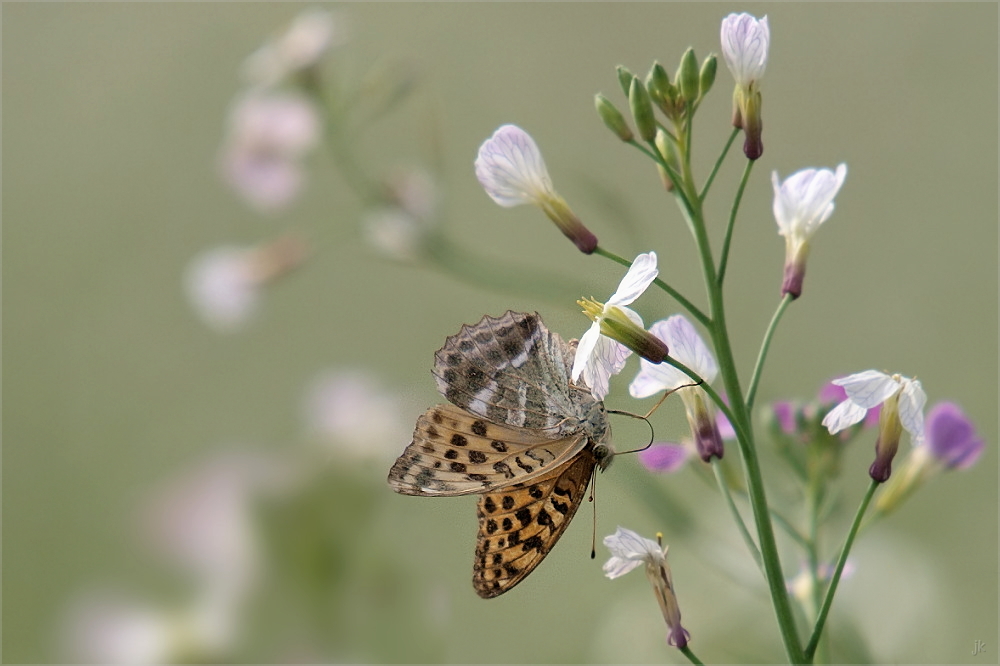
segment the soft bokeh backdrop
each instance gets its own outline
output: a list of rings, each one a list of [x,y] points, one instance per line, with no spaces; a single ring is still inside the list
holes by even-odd
[[[960,401],[988,444],[978,467],[941,477],[861,538],[830,622],[833,638],[858,647],[833,655],[842,661],[977,662],[997,656],[997,8],[995,4],[705,4],[349,4],[337,8],[346,33],[323,66],[352,81],[376,63],[415,76],[415,93],[355,138],[362,161],[375,174],[403,164],[436,167],[444,229],[485,263],[544,270],[561,277],[555,289],[482,288],[442,271],[382,260],[359,233],[364,209],[323,150],[311,157],[303,195],[284,212],[262,215],[245,204],[219,175],[219,154],[243,59],[305,7],[291,4],[6,4],[3,8],[3,384],[4,661],[31,662],[74,658],[72,632],[92,597],[130,599],[148,610],[131,625],[155,644],[159,608],[183,608],[197,585],[160,556],[172,546],[201,563],[199,544],[255,542],[234,526],[245,487],[260,505],[245,529],[265,536],[246,568],[260,574],[234,630],[219,630],[226,659],[249,661],[639,662],[684,660],[664,643],[662,620],[641,574],[609,582],[590,558],[589,506],[531,580],[498,600],[481,601],[469,584],[475,525],[473,499],[428,500],[392,495],[383,478],[418,413],[438,400],[429,371],[433,353],[461,324],[509,309],[542,311],[550,327],[571,338],[587,327],[573,299],[610,294],[622,273],[615,264],[579,254],[535,209],[502,210],[484,195],[470,168],[478,146],[500,123],[516,122],[537,139],[560,190],[604,244],[626,256],[657,249],[662,276],[698,300],[703,292],[690,238],[649,162],[611,137],[592,109],[596,91],[622,103],[614,65],[644,74],[656,58],[672,73],[684,48],[718,53],[719,22],[730,10],[769,15],[773,44],[764,87],[764,150],[744,198],[726,287],[737,357],[747,375],[778,295],[784,247],[771,216],[770,173],[847,162],[850,170],[834,216],[817,235],[802,296],[779,329],[760,390],[761,401],[811,395],[830,377],[875,367],[920,377],[931,401]],[[692,474],[656,479],[625,458],[600,480],[597,537],[621,524],[646,534],[665,532],[685,621],[700,656],[713,662],[782,659],[766,594],[717,495]],[[201,322],[185,297],[181,276],[195,255],[217,245],[260,243],[291,230],[305,238],[310,253],[303,267],[267,289],[257,317],[236,334],[219,334]],[[379,441],[329,443],[309,425],[309,389],[325,371],[359,375],[376,397],[374,412]],[[180,546],[149,543],[147,506],[192,474],[212,490],[233,487],[234,509]],[[717,83],[696,121],[696,167],[705,175],[729,132],[731,79],[721,62]],[[744,160],[735,150],[718,176],[708,208],[718,239]],[[846,458],[841,510],[853,510],[865,485],[871,444],[865,439]],[[659,438],[677,437],[687,428],[676,403],[655,419]],[[636,307],[648,322],[676,311],[671,301],[651,292]],[[625,390],[631,366],[608,399],[609,407],[641,410]],[[619,449],[645,438],[641,424],[622,423]],[[778,474],[771,498],[795,503]],[[827,546],[832,554],[846,525],[842,514]],[[267,456],[263,471],[242,458],[249,452]],[[241,472],[211,475],[237,458]],[[797,556],[787,550],[785,568],[794,575]]]

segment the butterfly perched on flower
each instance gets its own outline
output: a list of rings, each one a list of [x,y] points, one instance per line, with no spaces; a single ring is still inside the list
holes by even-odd
[[[450,402],[429,408],[417,421],[413,439],[389,471],[388,482],[395,492],[408,495],[433,496],[481,495],[476,509],[479,523],[472,584],[480,597],[496,597],[515,586],[537,567],[558,540],[581,504],[596,466],[606,470],[613,457],[607,413],[602,402],[594,398],[588,387],[570,381],[577,341],[567,342],[546,327],[538,314],[508,312],[498,318],[486,316],[475,325],[465,325],[435,354],[434,374],[439,392]]]

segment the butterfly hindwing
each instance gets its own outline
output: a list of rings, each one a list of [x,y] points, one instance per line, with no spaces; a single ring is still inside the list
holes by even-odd
[[[401,494],[446,496],[485,492],[519,483],[526,483],[548,472],[576,455],[587,443],[584,435],[552,440],[523,429],[493,423],[451,405],[443,404],[429,409],[418,420],[411,443],[390,470],[388,479],[391,487]]]
[[[508,488],[500,492],[484,494],[477,506],[479,525],[474,564],[473,585],[478,595],[484,598],[491,598],[506,592],[530,574],[542,561],[563,533],[582,502],[597,460],[589,450],[543,477],[522,487]]]

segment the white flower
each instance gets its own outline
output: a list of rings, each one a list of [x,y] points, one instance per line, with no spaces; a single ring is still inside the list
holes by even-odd
[[[250,85],[263,87],[277,85],[283,80],[299,71],[315,65],[329,49],[344,42],[346,37],[342,18],[327,10],[313,8],[306,10],[295,17],[286,31],[278,37],[267,42],[248,57],[243,66],[243,77]]]
[[[504,207],[511,207],[523,204],[532,204],[541,206],[544,201],[556,195],[543,158],[537,145],[530,135],[516,125],[506,124],[497,129],[490,138],[481,145],[475,163],[476,176],[489,196],[498,204]]]
[[[579,220],[562,197],[556,193],[539,149],[532,137],[519,127],[509,124],[497,129],[492,136],[481,145],[475,163],[476,176],[489,196],[498,204],[504,207],[512,207],[523,204],[531,204],[539,207],[582,252],[589,254],[597,247],[597,238]]]
[[[164,612],[136,601],[111,593],[92,593],[75,601],[71,605],[66,621],[63,650],[67,661],[79,663],[134,664],[164,664],[174,658],[174,633],[171,619]]]
[[[610,377],[620,372],[632,351],[624,345],[602,334],[601,321],[612,316],[620,319],[624,317],[639,328],[643,326],[641,317],[627,306],[636,300],[656,278],[658,274],[656,252],[649,252],[638,256],[627,272],[616,291],[604,306],[591,300],[586,303],[595,306],[594,311],[586,310],[593,320],[593,324],[579,341],[572,371],[572,379],[576,382],[581,375],[596,399],[601,400],[608,394]]]
[[[612,555],[603,566],[604,573],[610,579],[615,579],[642,565],[656,597],[668,629],[668,644],[683,648],[689,640],[689,633],[681,626],[681,614],[673,587],[671,571],[666,560],[668,547],[661,548],[660,544],[645,538],[630,530],[619,526],[615,533],[604,538],[603,542]]]
[[[664,341],[670,350],[670,356],[688,367],[710,384],[714,381],[718,374],[718,365],[711,352],[694,327],[683,315],[675,315],[665,320],[660,320],[652,325],[649,331]],[[642,359],[640,370],[630,386],[630,394],[637,399],[651,396],[661,391],[672,390],[693,383],[690,377],[669,364],[654,364]],[[688,386],[681,390],[681,396],[686,391],[703,391],[703,389]]]
[[[772,182],[774,190],[773,211],[779,230],[779,235],[784,236],[789,244],[797,248],[806,243],[816,231],[834,212],[834,199],[845,180],[847,171],[846,164],[842,163],[836,168],[836,172],[826,169],[803,169],[786,178],[784,182],[780,182],[777,171],[772,172]]]
[[[255,314],[260,298],[260,291],[263,286],[290,272],[304,261],[307,251],[305,244],[298,238],[287,235],[255,247],[225,246],[206,251],[194,259],[185,271],[184,282],[188,297],[202,319],[218,332],[227,333],[238,331]]]
[[[897,374],[891,375],[874,370],[869,370],[846,377],[833,380],[833,384],[843,387],[848,397],[825,416],[822,422],[832,435],[859,422],[866,417],[867,411],[894,398],[898,399],[898,418],[902,425],[917,442],[923,436],[923,409],[926,402],[926,396],[920,382]]]
[[[668,363],[654,364],[642,358],[641,368],[628,389],[634,398],[645,398],[660,392],[677,390],[684,403],[687,417],[699,455],[706,462],[713,457],[722,457],[724,449],[713,407],[704,389],[699,386],[692,386],[693,379]],[[667,319],[656,322],[650,328],[650,332],[665,342],[670,351],[671,357],[690,368],[707,383],[712,384],[719,372],[716,360],[691,323],[682,315],[675,315]]]
[[[731,14],[723,20],[721,30],[721,42],[723,54],[728,66],[736,81],[733,96],[733,126],[745,130],[744,154],[750,159],[755,160],[761,156],[763,149],[762,141],[761,98],[759,82],[766,68],[770,36],[767,16],[760,20],[746,13],[740,14]]]
[[[255,265],[253,248],[227,246],[210,250],[195,258],[186,270],[185,283],[188,296],[198,313],[207,324],[219,332],[234,332],[243,326],[255,313],[259,299],[259,282]]]
[[[304,401],[305,418],[308,430],[339,458],[348,457],[358,460],[370,459],[379,460],[388,458],[398,453],[396,444],[406,438],[409,430],[400,417],[403,407],[401,398],[385,388],[379,378],[366,370],[350,369],[337,369],[323,372],[313,382],[307,391]]]
[[[251,205],[263,212],[277,211],[290,203],[300,191],[304,178],[302,158],[317,145],[320,134],[319,118],[313,105],[304,97],[291,94],[249,94],[236,103],[230,116],[228,133],[221,159],[221,166],[224,177]]]
[[[648,563],[657,566],[665,562],[666,548],[662,549],[656,542],[643,537],[628,529],[618,526],[615,533],[604,538],[603,542],[613,556],[603,565],[604,574],[610,579],[615,579],[629,572],[637,567]]]
[[[728,15],[723,21],[721,28],[721,45],[724,58],[738,85],[748,87],[763,76],[767,64],[770,35],[767,16],[759,20],[747,13],[733,14]]]

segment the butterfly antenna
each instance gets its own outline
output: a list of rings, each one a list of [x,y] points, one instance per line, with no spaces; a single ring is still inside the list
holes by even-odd
[[[637,419],[644,420],[650,428],[651,434],[649,442],[643,447],[631,450],[618,452],[618,455],[623,454],[640,452],[646,450],[652,445],[655,434],[652,426],[648,419],[671,394],[682,388],[692,387],[700,385],[702,381],[696,383],[686,384],[664,392],[664,394],[660,399],[646,414],[641,416],[629,412],[617,410],[607,410],[609,414],[616,414],[626,416]]]

